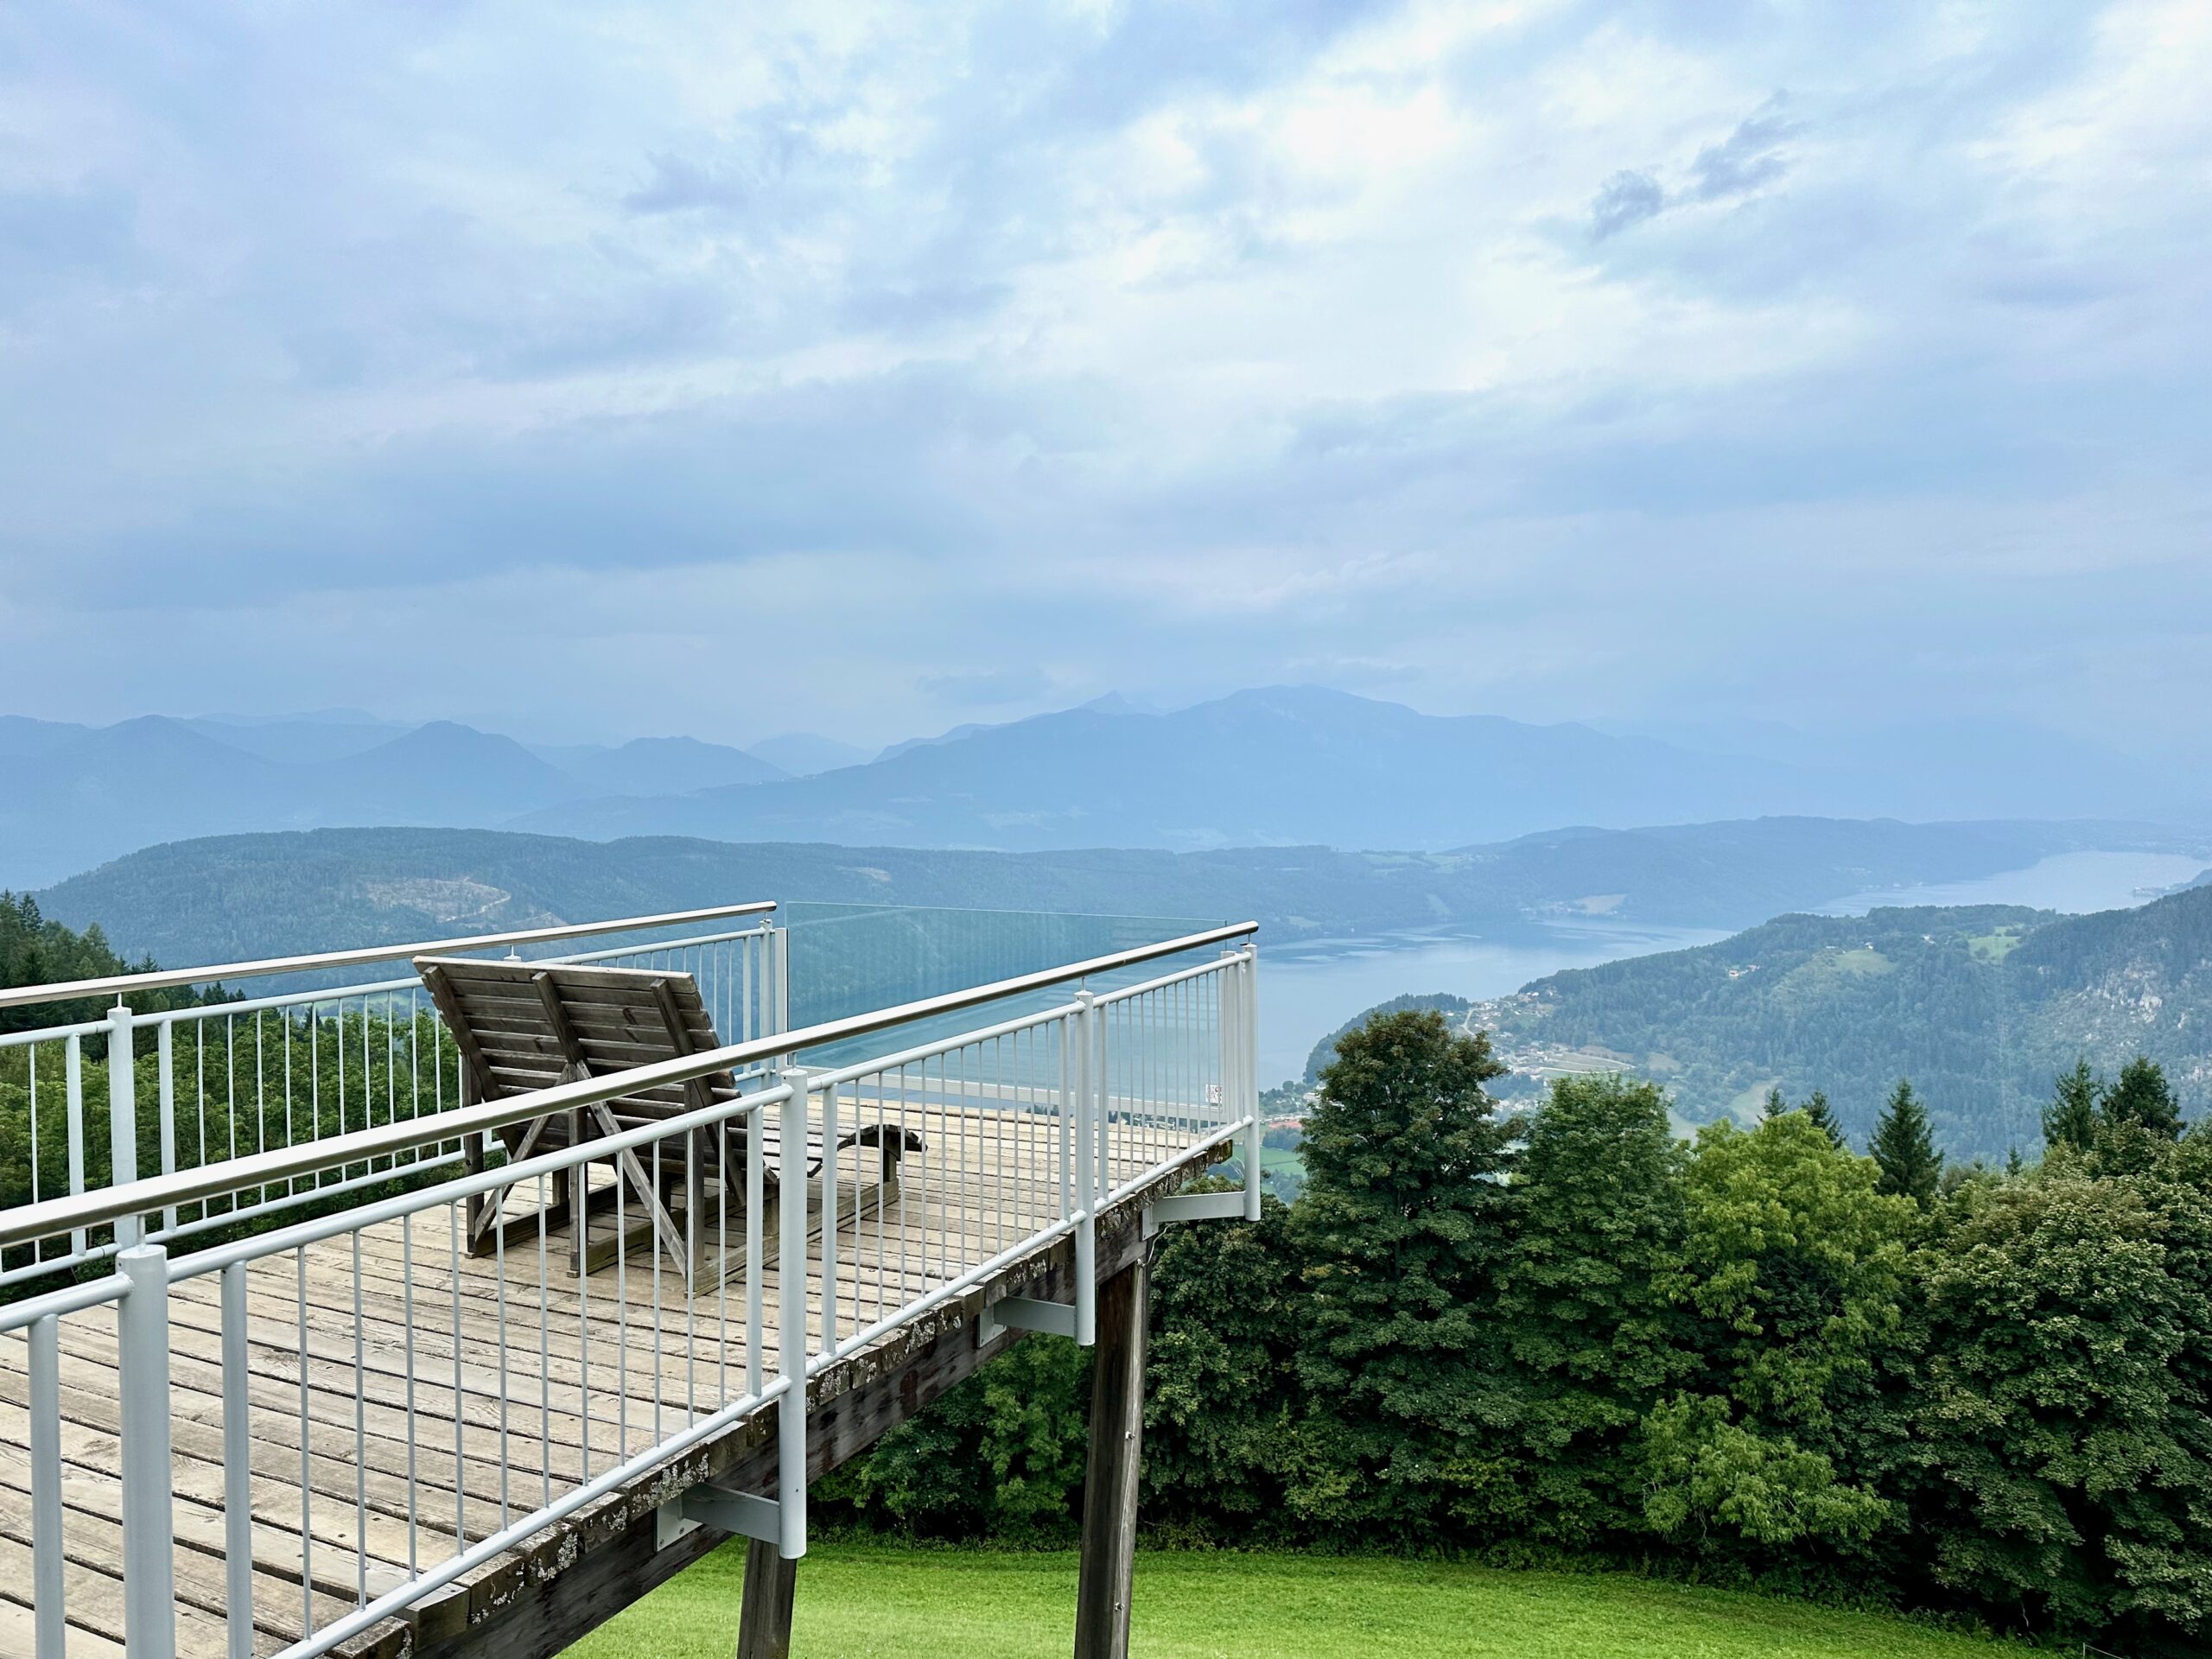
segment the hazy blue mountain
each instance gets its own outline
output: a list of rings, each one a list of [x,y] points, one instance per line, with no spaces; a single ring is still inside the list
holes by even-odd
[[[364,714],[356,718],[340,718],[341,711],[329,711],[286,719],[251,720],[230,716],[207,716],[181,721],[198,734],[260,758],[281,763],[315,763],[343,759],[368,751],[409,732],[406,723],[380,720]]]
[[[1118,708],[1072,709],[889,751],[874,764],[764,786],[688,797],[589,802],[518,819],[515,827],[595,836],[672,832],[736,840],[792,839],[1027,849],[1108,846],[1198,848],[1295,843],[1442,849],[1578,821],[1613,827],[1784,810],[1818,791],[1814,782],[1770,763],[1699,754],[1645,739],[1609,736],[1581,725],[1535,726],[1491,716],[1430,717],[1397,705],[1312,687],[1247,691],[1164,715]]]
[[[751,745],[748,752],[791,776],[806,776],[842,767],[863,764],[874,758],[874,751],[810,733],[791,733],[769,738]]]
[[[919,747],[957,742],[986,733],[1003,730],[1022,721],[1005,722],[964,722],[935,735],[912,738],[887,745],[874,758],[878,760],[890,760]],[[1146,713],[1117,692],[1109,692],[1061,712],[1115,715]]]
[[[601,746],[533,747],[532,752],[543,760],[590,785],[595,792],[617,795],[683,794],[709,787],[745,785],[789,776],[787,770],[748,751],[684,736],[635,739],[619,747]]]
[[[50,721],[16,715],[0,715],[0,758],[25,757],[43,754],[89,734],[93,728],[73,722]]]
[[[886,746],[873,759],[878,762],[893,760],[914,749],[961,741],[983,733],[1002,729],[1005,723],[963,722],[935,735],[903,740]]]
[[[1976,785],[1946,785],[1939,754],[1916,750],[1898,778],[1760,753],[1719,753],[1576,724],[1539,726],[1491,716],[1427,716],[1395,704],[1311,688],[1274,688],[1161,714],[1109,696],[1081,708],[894,746],[877,760],[789,777],[750,752],[684,738],[537,749],[449,721],[406,729],[350,709],[258,720],[150,718],[101,729],[19,719],[0,722],[0,885],[38,885],[154,842],[245,830],[395,823],[505,827],[599,839],[671,833],[724,840],[1036,850],[1122,846],[1188,851],[1243,846],[1392,847],[1425,853],[1492,845],[1526,833],[1550,837],[1549,859],[1572,861],[1570,823],[1611,830],[1780,815],[1855,819],[1891,814],[1890,801],[1958,795],[1950,809],[1910,814],[1923,820],[1978,818]],[[2005,754],[2008,798],[2055,817],[2121,817],[2107,802],[2132,798],[2125,778],[2050,745],[2003,749],[1998,734],[1960,729],[1952,739]],[[839,756],[818,740],[791,740],[807,764]],[[1775,733],[1748,720],[1746,745],[1770,744]],[[1967,779],[1980,763],[1961,759],[1951,772]]]
[[[484,823],[516,810],[518,802],[543,805],[593,794],[592,785],[543,760],[516,741],[450,721],[433,721],[357,755],[304,768],[323,823]]]
[[[76,734],[37,753],[9,757],[0,792],[0,887],[33,887],[149,844],[207,835],[353,823],[491,823],[512,816],[522,803],[542,807],[594,793],[593,785],[545,764],[511,741],[443,721],[387,736],[359,751],[308,760],[270,760],[231,741],[248,728],[218,726],[212,736],[200,722],[149,716]],[[278,724],[254,728],[261,733],[355,732],[354,727]]]
[[[73,926],[99,921],[118,949],[176,964],[700,906],[757,898],[1260,920],[1265,941],[1425,931],[1511,937],[1593,909],[1650,925],[1733,926],[1874,885],[1960,879],[2027,865],[2045,854],[2112,836],[2044,824],[1914,825],[1774,819],[1646,830],[1580,832],[1438,854],[1338,851],[1318,846],[1181,853],[1142,849],[1010,853],[640,838],[610,843],[484,830],[367,829],[219,837],[153,847],[53,887],[40,897],[50,915]]]
[[[308,791],[289,770],[203,735],[178,720],[150,715],[84,733],[40,753],[8,761],[0,807],[0,886],[29,886],[143,845],[179,836],[302,825],[314,821]]]

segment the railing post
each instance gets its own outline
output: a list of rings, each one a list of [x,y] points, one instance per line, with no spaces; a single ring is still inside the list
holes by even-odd
[[[130,1659],[175,1659],[175,1640],[167,1251],[161,1247],[140,1245],[120,1252],[116,1264],[129,1284],[118,1307],[125,1649]]]
[[[35,1615],[34,1649],[38,1659],[63,1659],[67,1640],[65,1624],[65,1573],[58,1331],[55,1315],[35,1321],[29,1329],[29,1439],[33,1560],[31,1592]]]
[[[1257,1061],[1256,950],[1249,941],[1241,951],[1236,986],[1241,1012],[1237,1073],[1239,1105],[1250,1115],[1246,1136],[1245,1220],[1255,1223],[1262,1217],[1263,1129],[1261,1122]]]
[[[228,1659],[252,1659],[254,1650],[251,1482],[249,1382],[247,1265],[236,1261],[224,1268],[221,1276],[222,1384],[227,1645]]]
[[[111,1187],[120,1189],[137,1179],[135,1071],[132,1012],[119,998],[109,1014],[108,1071],[110,1111]],[[114,1224],[117,1246],[126,1249],[139,1243],[143,1237],[143,1217],[134,1215],[117,1218]]]
[[[1076,993],[1077,1011],[1071,1019],[1073,1098],[1074,1186],[1077,1205],[1075,1241],[1075,1339],[1080,1346],[1094,1346],[1096,1340],[1096,1221],[1099,1183],[1096,1167],[1096,1086],[1093,1031],[1097,1017],[1093,994],[1086,988]]]
[[[793,1561],[806,1554],[807,1361],[806,1274],[807,1216],[806,1137],[811,1073],[804,1067],[789,1067],[781,1073],[790,1092],[779,1107],[779,1351],[785,1390],[779,1402],[779,1553],[783,1559]]]

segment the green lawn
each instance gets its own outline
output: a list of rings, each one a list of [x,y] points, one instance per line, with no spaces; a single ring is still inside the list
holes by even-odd
[[[1647,1581],[1623,1575],[1573,1575],[1380,1559],[1168,1552],[1139,1556],[1132,1652],[1154,1659],[1262,1656],[1265,1659],[1332,1659],[1379,1652],[1408,1658],[1559,1656],[1565,1659],[1932,1659],[1991,1653],[1989,1644],[1881,1617],[1835,1611],[1745,1594]],[[838,1545],[818,1548],[799,1567],[793,1645],[796,1659],[860,1659],[941,1653],[957,1659],[1059,1659],[1070,1651],[1077,1564],[1072,1553],[998,1553]],[[727,1659],[734,1643],[742,1551],[728,1547],[688,1571],[570,1650],[571,1659]]]

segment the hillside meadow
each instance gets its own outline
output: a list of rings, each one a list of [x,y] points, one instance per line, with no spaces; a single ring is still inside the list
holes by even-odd
[[[1902,1619],[1615,1573],[1569,1574],[1390,1558],[1319,1556],[1284,1552],[1191,1552],[1143,1551],[1137,1560],[1131,1649],[1148,1659],[1213,1659],[1228,1655],[1306,1659],[1382,1652],[1410,1659],[1966,1659],[2019,1649]],[[810,1659],[893,1659],[927,1649],[976,1659],[1058,1659],[1068,1650],[1077,1578],[1075,1553],[920,1548],[844,1541],[812,1550],[799,1569],[791,1650]],[[725,1659],[734,1640],[742,1577],[742,1547],[726,1545],[570,1649],[569,1659]]]

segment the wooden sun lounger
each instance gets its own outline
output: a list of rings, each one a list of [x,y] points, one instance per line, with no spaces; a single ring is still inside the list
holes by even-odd
[[[461,1052],[470,1090],[479,1100],[498,1099],[709,1051],[722,1046],[691,975],[677,972],[453,957],[418,957],[413,963]],[[581,1254],[584,1270],[650,1236],[671,1254],[689,1281],[696,1267],[678,1213],[693,1221],[693,1244],[704,1247],[707,1183],[721,1185],[721,1202],[731,1215],[741,1213],[749,1139],[758,1123],[766,1183],[772,1203],[782,1147],[775,1122],[766,1114],[690,1133],[678,1146],[613,1154],[616,1182],[592,1190],[584,1166],[555,1176],[544,1224],[588,1229],[591,1212],[614,1207],[619,1188],[627,1190],[641,1219],[630,1239],[607,1240],[597,1249],[563,1249],[574,1270]],[[734,1074],[722,1070],[685,1083],[656,1085],[593,1106],[534,1119],[499,1131],[511,1160],[569,1147],[736,1099],[745,1091]],[[903,1152],[921,1149],[919,1137],[868,1125],[840,1138],[837,1147],[874,1146],[881,1148],[880,1184],[855,1211],[871,1212],[897,1195],[897,1165]],[[539,1222],[499,1221],[503,1205],[497,1194],[470,1201],[467,1238],[474,1253],[496,1249],[499,1230],[524,1224],[534,1243]],[[806,1152],[808,1174],[819,1173],[823,1157],[820,1129],[810,1123]],[[469,1156],[480,1166],[481,1147],[472,1141]]]

